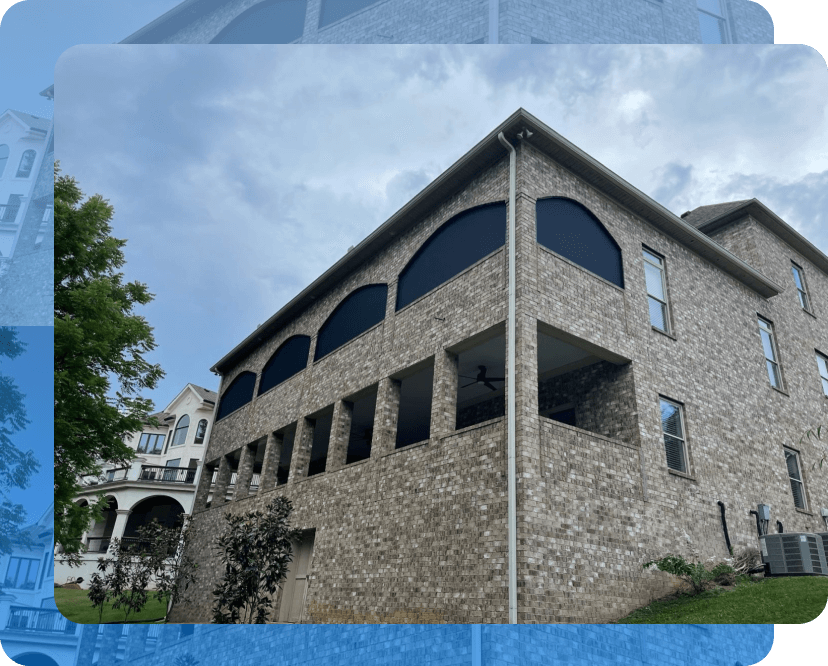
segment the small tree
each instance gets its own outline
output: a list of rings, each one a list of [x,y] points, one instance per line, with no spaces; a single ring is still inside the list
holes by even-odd
[[[168,616],[190,584],[196,580],[195,571],[199,566],[187,552],[190,540],[190,533],[181,522],[174,527],[164,527],[155,520],[137,530],[143,546],[149,548],[152,560],[152,578],[155,584],[155,598],[166,603]]]
[[[286,576],[288,565],[292,558],[291,542],[299,537],[299,531],[290,528],[288,520],[293,506],[288,498],[278,497],[271,501],[264,511],[258,510],[236,515],[226,515],[227,530],[215,540],[214,548],[225,569],[223,578],[214,590],[213,622],[218,623],[265,623],[269,619],[273,596]]]
[[[124,622],[127,622],[130,615],[141,611],[148,601],[148,594],[146,590],[153,572],[154,561],[150,553],[124,545],[120,539],[114,538],[109,546],[113,556],[109,558],[99,558],[98,569],[103,575],[93,573],[87,597],[93,606],[99,608],[99,620],[102,620],[103,606],[106,601],[110,601],[113,609],[123,608],[125,613]]]

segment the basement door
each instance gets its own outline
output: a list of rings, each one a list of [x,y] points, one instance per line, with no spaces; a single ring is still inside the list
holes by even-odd
[[[314,539],[314,531],[303,535],[301,542],[293,544],[293,559],[289,566],[288,573],[284,583],[279,614],[279,623],[297,623],[301,621],[304,610],[305,597],[307,592],[308,576],[312,555]]]

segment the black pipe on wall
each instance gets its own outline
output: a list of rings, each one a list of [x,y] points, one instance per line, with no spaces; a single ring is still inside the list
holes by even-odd
[[[725,538],[729,554],[732,556],[733,552],[731,542],[729,536],[726,519],[725,512],[725,506],[722,501],[718,501],[719,509],[720,507],[721,519]],[[758,521],[758,515],[757,518]]]

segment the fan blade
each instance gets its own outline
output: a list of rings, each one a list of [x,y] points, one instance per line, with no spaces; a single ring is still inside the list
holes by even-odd
[[[490,378],[486,378],[487,381],[505,381],[505,378],[492,378],[488,377]]]
[[[469,384],[459,387],[462,389],[466,388],[473,385],[477,383],[477,381],[474,381]]]
[[[485,384],[484,385],[491,389],[492,391],[496,391],[497,389],[497,388],[487,381],[483,383]]]

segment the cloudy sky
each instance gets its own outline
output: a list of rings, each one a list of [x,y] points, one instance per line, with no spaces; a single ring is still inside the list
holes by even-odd
[[[637,187],[678,214],[702,204],[758,197],[823,251],[828,253],[828,125],[825,114],[828,78],[824,60],[810,48],[793,46],[708,48],[687,46],[401,47],[375,46],[288,47],[76,46],[61,56],[56,69],[56,152],[64,173],[75,177],[86,194],[101,193],[115,207],[114,236],[126,239],[127,278],[146,282],[157,299],[140,311],[154,327],[159,347],[151,356],[168,374],[151,396],[160,409],[189,381],[215,390],[218,380],[208,368],[466,152],[520,105]]]

